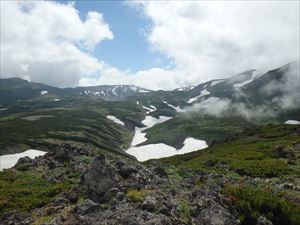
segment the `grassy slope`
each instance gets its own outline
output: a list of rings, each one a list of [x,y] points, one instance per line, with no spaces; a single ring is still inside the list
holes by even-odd
[[[237,135],[233,140],[220,144],[214,145],[204,150],[183,155],[179,155],[158,160],[164,164],[171,164],[181,168],[187,168],[199,170],[205,170],[226,173],[234,172],[243,175],[247,175],[255,177],[265,177],[280,176],[289,173],[297,175],[300,175],[300,164],[299,160],[300,154],[300,143],[299,126],[287,125],[269,125],[259,129],[246,132],[240,135]],[[285,156],[278,152],[278,146],[281,146],[286,149],[292,148],[294,153],[293,157],[288,154]]]
[[[145,143],[157,143],[162,142],[177,148],[181,148],[186,137],[193,137],[198,139],[205,140],[209,143],[213,142],[215,140],[219,141],[225,139],[229,136],[239,133],[246,128],[253,127],[250,123],[242,119],[238,118],[231,118],[221,119],[210,117],[200,117],[196,115],[182,116],[180,115],[164,123],[155,126],[151,128],[146,130],[147,134],[148,141]]]
[[[131,137],[133,125],[140,123],[144,116],[142,111],[134,104],[119,102],[106,102],[89,99],[84,100],[76,99],[67,99],[59,102],[50,102],[46,100],[31,102],[25,102],[10,106],[8,110],[4,112],[0,118],[0,129],[1,135],[0,144],[1,154],[21,151],[30,148],[35,148],[50,149],[55,145],[64,142],[72,142],[86,144],[91,144],[103,150],[122,152],[121,149],[126,148]],[[106,118],[107,114],[115,115],[126,123],[127,127],[121,126]],[[26,120],[23,118],[44,115],[51,116],[32,121]]]

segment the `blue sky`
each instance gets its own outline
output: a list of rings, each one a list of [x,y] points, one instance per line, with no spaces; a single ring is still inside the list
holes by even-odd
[[[114,35],[114,39],[110,40],[105,40],[95,47],[93,55],[111,65],[121,70],[128,70],[133,73],[154,67],[163,67],[169,64],[166,56],[157,51],[154,51],[149,44],[146,37],[143,33],[148,29],[151,24],[151,21],[137,12],[137,10],[125,5],[123,1],[75,1],[75,8],[79,11],[81,19],[85,20],[86,16],[89,11],[98,11],[103,15],[105,22],[109,25],[110,29]]]

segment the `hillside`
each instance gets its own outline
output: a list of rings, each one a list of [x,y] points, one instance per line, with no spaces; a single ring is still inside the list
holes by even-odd
[[[299,86],[297,69],[299,64],[293,62],[260,75],[253,70],[243,72],[226,79],[212,80],[195,86],[167,91],[153,91],[129,85],[104,85],[89,87],[57,88],[16,78],[1,79],[0,136],[0,160],[16,159],[16,166],[0,168],[0,219],[3,224],[160,224],[208,224],[279,225],[283,224],[298,225],[300,220],[300,127]],[[43,150],[43,155],[33,159],[29,157],[17,158],[18,154],[28,150]]]

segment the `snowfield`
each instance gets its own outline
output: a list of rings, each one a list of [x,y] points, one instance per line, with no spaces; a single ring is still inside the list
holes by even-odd
[[[147,111],[146,114],[148,114],[157,110],[157,108],[155,106],[151,105],[149,106],[152,108],[145,107],[147,106],[142,106],[142,108],[143,108]]]
[[[131,146],[135,146],[146,141],[148,139],[145,137],[146,133],[143,133],[144,130],[149,128],[157,124],[162,123],[172,118],[172,117],[161,116],[158,118],[157,118],[150,116],[146,116],[144,120],[141,123],[145,125],[145,127],[139,128],[140,127],[135,127],[135,131],[134,136],[132,140]]]
[[[183,112],[184,112],[184,110],[178,106],[176,106],[172,105],[165,101],[162,102],[168,105],[168,106],[176,110],[176,112],[180,113]]]
[[[202,97],[210,94],[210,92],[205,89],[201,91],[200,95],[197,96],[189,99],[187,103],[192,103],[196,101],[200,98]]]
[[[40,94],[43,95],[44,95],[48,93],[48,91],[44,90],[40,91]]]
[[[124,122],[114,116],[110,115],[106,116],[106,118],[110,120],[111,120],[116,123],[124,126],[126,124]]]
[[[161,116],[157,118],[150,116],[146,116],[142,123],[146,126],[141,128],[136,127],[134,136],[132,140],[131,146],[126,152],[136,157],[140,161],[145,161],[150,159],[154,159],[172,156],[172,155],[183,154],[190,152],[199,150],[208,147],[205,141],[192,138],[186,138],[184,142],[184,146],[178,150],[171,146],[167,145],[163,143],[143,145],[141,146],[136,146],[146,141],[148,139],[144,136],[147,135],[143,131],[157,124],[162,123],[172,118],[173,117],[169,117]]]
[[[295,125],[300,125],[300,122],[295,120],[288,120],[284,123],[286,124]]]
[[[207,147],[206,141],[202,140],[198,140],[193,138],[186,138],[184,142],[184,146],[180,149],[178,149],[178,150],[171,146],[167,145],[163,143],[144,145],[145,146],[132,147],[127,150],[127,154],[128,153],[134,156],[140,161],[145,161],[151,159],[155,159],[173,156],[174,155],[183,154],[203,149]]]
[[[0,171],[2,171],[4,169],[12,168],[17,163],[19,159],[26,156],[32,159],[33,159],[39,156],[45,155],[47,152],[42,151],[38,150],[30,149],[26,151],[21,153],[12,154],[4,155],[0,156]]]

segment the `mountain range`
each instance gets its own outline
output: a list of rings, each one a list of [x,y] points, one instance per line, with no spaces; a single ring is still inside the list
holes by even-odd
[[[21,157],[14,167],[5,169],[0,174],[0,217],[4,224],[222,224],[293,224],[299,224],[300,162],[300,91],[299,62],[295,61],[261,74],[258,70],[249,70],[224,79],[211,80],[194,86],[178,88],[170,91],[162,90],[155,91],[131,85],[102,85],[86,87],[58,88],[17,78],[0,79],[0,154],[3,160],[30,149],[43,151],[48,153],[35,159]]]

